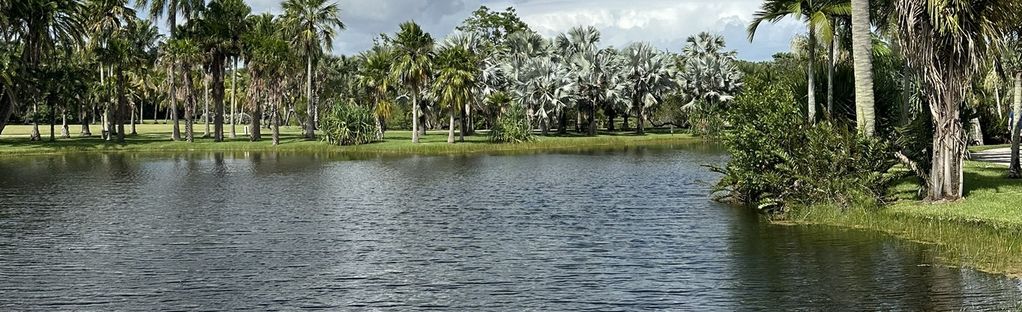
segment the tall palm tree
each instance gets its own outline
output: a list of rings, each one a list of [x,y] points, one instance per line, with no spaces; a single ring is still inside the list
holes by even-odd
[[[897,0],[896,7],[898,18],[898,28],[903,38],[908,38],[903,48],[906,56],[923,79],[934,127],[931,168],[928,174],[928,200],[959,200],[963,195],[963,175],[962,166],[965,149],[961,116],[961,106],[972,85],[972,80],[987,61],[994,48],[1004,37],[1004,31],[1022,21],[1022,2],[1011,0],[976,1],[962,0],[932,1],[928,0]]]
[[[875,112],[873,82],[873,47],[870,17],[870,0],[851,0],[852,10],[851,22],[854,78],[855,82],[855,101],[857,125],[860,133],[866,136],[873,136],[875,129]]]
[[[454,144],[455,139],[454,133],[456,113],[462,109],[472,98],[472,90],[475,85],[475,65],[471,60],[474,56],[464,47],[460,45],[450,45],[442,48],[439,52],[436,59],[437,69],[437,75],[432,88],[435,97],[441,105],[445,105],[449,113],[449,130],[448,143]],[[465,129],[463,127],[460,132],[464,133]]]
[[[808,86],[807,90],[808,116],[810,122],[815,123],[817,105],[816,101],[815,76],[816,50],[818,37],[817,32],[832,33],[833,26],[831,17],[838,15],[847,15],[849,10],[848,4],[834,0],[765,0],[760,9],[754,14],[754,18],[747,29],[749,40],[752,41],[758,28],[764,21],[775,22],[787,17],[793,17],[806,22],[808,35],[808,57],[807,74]]]
[[[195,20],[190,35],[206,56],[207,64],[207,70],[210,74],[212,87],[211,91],[214,110],[214,141],[219,142],[224,141],[224,79],[226,63],[228,58],[238,53],[238,39],[245,20],[251,12],[251,8],[241,0],[213,0],[202,12],[201,18]]]
[[[636,112],[638,121],[636,130],[637,134],[644,134],[646,113],[647,109],[658,103],[664,94],[675,87],[672,61],[666,56],[647,43],[638,43],[632,45],[624,51],[625,56],[625,74],[628,81],[631,109]],[[719,46],[723,46],[721,37],[714,37],[704,32],[701,36],[688,38],[690,43],[703,46],[708,45],[715,47],[718,45],[710,42],[722,42]],[[693,55],[692,59],[699,59]]]
[[[205,0],[137,0],[136,5],[147,9],[150,15],[150,19],[155,21],[166,14],[166,24],[170,31],[170,39],[177,38],[178,22],[179,15],[187,20],[192,18],[194,12],[202,9],[205,5]],[[176,141],[181,139],[176,100],[177,86],[175,75],[176,70],[168,67],[169,81],[168,99],[170,99],[170,112],[173,123],[172,130],[172,139]],[[176,64],[172,60],[169,64]]]
[[[372,102],[373,107],[373,111],[377,120],[377,126],[382,140],[386,129],[386,120],[389,119],[393,109],[393,103],[388,96],[392,91],[394,84],[394,80],[390,72],[394,54],[390,48],[379,46],[375,46],[370,51],[363,52],[360,56],[364,65],[360,66],[355,78],[355,83],[357,87],[365,90]]]
[[[262,110],[263,102],[269,109],[269,117],[272,130],[272,141],[274,146],[279,144],[281,116],[283,97],[283,81],[286,77],[285,67],[291,63],[292,54],[280,31],[280,21],[268,13],[249,17],[249,27],[243,38],[246,61],[252,87],[248,89],[251,95],[249,100],[253,123],[251,140],[255,141],[260,139],[259,121],[262,117]]]
[[[41,72],[40,68],[44,63],[52,61],[55,49],[68,49],[80,45],[85,24],[81,0],[26,0],[24,1],[15,1],[5,5],[5,36],[21,46],[20,67],[20,78],[12,82],[12,88],[8,88],[0,107],[0,132],[5,125],[16,104],[16,100],[26,98],[34,103],[39,103],[41,78],[32,75]],[[39,140],[38,121],[33,117],[32,140]],[[38,112],[37,106],[33,103],[33,111]]]
[[[401,24],[393,43],[395,48],[396,58],[392,65],[391,72],[395,79],[403,84],[408,90],[412,99],[412,143],[419,143],[419,118],[420,108],[418,102],[422,87],[428,84],[433,71],[433,51],[434,41],[431,35],[423,31],[417,23],[409,21]]]
[[[313,76],[312,70],[314,63],[320,56],[323,50],[331,51],[333,38],[337,31],[347,28],[340,19],[340,7],[335,3],[328,3],[324,0],[286,0],[281,4],[284,11],[283,17],[288,34],[293,35],[292,43],[300,47],[306,62],[306,98],[307,104],[306,137],[310,139],[315,139],[315,126],[317,115],[316,105],[312,90]]]

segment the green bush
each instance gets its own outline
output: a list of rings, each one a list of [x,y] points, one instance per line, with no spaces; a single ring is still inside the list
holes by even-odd
[[[896,177],[888,173],[895,163],[891,146],[883,140],[862,137],[850,129],[825,122],[809,124],[789,89],[774,84],[740,95],[725,116],[725,128],[718,137],[730,153],[731,158],[724,168],[713,168],[724,175],[717,185],[717,191],[725,193],[724,197],[772,212],[782,212],[787,204],[808,205],[828,203],[843,207],[879,204],[886,197],[889,187]]]
[[[326,140],[331,143],[335,143],[339,145],[354,145],[367,144],[378,140],[379,133],[374,115],[369,109],[358,106],[344,105],[336,105],[333,110],[322,119],[321,123],[321,127],[326,136]]]
[[[490,141],[497,143],[517,143],[533,141],[535,137],[529,125],[524,108],[519,105],[512,105],[503,112],[498,117],[490,134]]]

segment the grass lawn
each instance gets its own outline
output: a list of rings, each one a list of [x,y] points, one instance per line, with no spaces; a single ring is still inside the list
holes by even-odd
[[[898,201],[887,207],[868,209],[853,209],[843,212],[836,208],[822,206],[793,210],[783,223],[818,224],[881,231],[903,238],[935,245],[938,257],[952,264],[975,268],[984,271],[1022,277],[1022,180],[1006,179],[1006,167],[976,162],[967,162],[965,166],[965,199],[956,202],[932,203],[913,200],[915,188],[907,183],[898,186],[893,190]]]
[[[1000,144],[998,145],[991,145],[975,146],[971,146],[967,149],[971,152],[980,152],[1001,148],[1009,148],[1012,146],[1009,144]]]
[[[93,137],[85,138],[77,137],[81,126],[71,126],[72,138],[49,141],[49,126],[41,127],[43,142],[32,142],[28,140],[32,126],[22,125],[8,125],[0,137],[0,156],[78,152],[171,152],[194,151],[307,151],[364,154],[422,154],[427,155],[490,152],[522,152],[546,150],[565,150],[598,147],[607,147],[696,143],[702,141],[688,134],[652,133],[640,137],[629,132],[602,133],[594,137],[581,136],[572,134],[561,136],[539,136],[536,141],[519,144],[498,144],[490,143],[485,133],[467,136],[464,143],[447,144],[447,131],[430,131],[422,137],[419,144],[411,144],[411,131],[387,131],[384,141],[365,145],[353,146],[338,146],[319,141],[309,141],[301,137],[301,127],[281,127],[281,145],[272,146],[270,131],[262,131],[263,141],[249,142],[242,127],[238,127],[238,138],[217,143],[208,138],[200,138],[204,130],[204,125],[195,125],[197,136],[194,143],[170,141],[171,126],[163,124],[136,125],[138,135],[128,136],[123,144],[107,142],[98,137],[99,126],[92,126]],[[225,124],[225,136],[229,136],[229,126]]]

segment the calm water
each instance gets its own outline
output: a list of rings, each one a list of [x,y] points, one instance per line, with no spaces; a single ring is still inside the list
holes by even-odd
[[[0,310],[298,309],[319,308],[334,310],[623,310],[648,309],[711,310],[785,310],[801,308],[851,310],[1015,310],[1021,299],[1019,281],[938,265],[926,247],[880,235],[820,227],[787,227],[764,224],[753,214],[712,203],[707,196],[715,176],[699,165],[720,163],[725,158],[708,147],[646,149],[525,155],[344,159],[312,154],[273,154],[101,155],[0,158]]]

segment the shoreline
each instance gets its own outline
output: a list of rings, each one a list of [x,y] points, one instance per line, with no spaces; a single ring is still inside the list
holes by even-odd
[[[930,203],[908,197],[909,190],[903,185],[896,186],[893,191],[897,201],[881,207],[855,207],[843,211],[835,206],[827,205],[808,207],[796,207],[770,223],[791,226],[831,226],[855,230],[873,231],[887,234],[900,239],[912,241],[933,246],[935,258],[943,264],[967,268],[1022,280],[1022,204],[1017,203],[1022,196],[1022,182],[1003,178],[1004,166],[969,161],[965,165],[966,185],[966,198],[956,202]]]
[[[58,139],[54,142],[48,141],[48,132],[42,141],[32,142],[26,137],[6,135],[0,139],[0,159],[21,156],[38,156],[83,153],[135,153],[144,154],[206,152],[310,152],[343,155],[446,155],[492,153],[513,153],[597,149],[604,148],[709,143],[704,139],[688,134],[648,133],[640,137],[629,132],[602,133],[593,137],[569,134],[563,135],[537,136],[535,141],[515,144],[489,143],[487,135],[479,133],[465,137],[465,142],[446,143],[447,131],[429,131],[419,144],[411,143],[411,131],[388,131],[383,141],[363,145],[343,146],[329,144],[321,140],[307,140],[291,128],[287,133],[282,131],[280,145],[274,147],[269,135],[263,133],[263,139],[257,142],[249,142],[246,136],[214,143],[210,138],[196,138],[193,143],[169,140],[169,133],[143,134],[127,137],[125,143],[107,142],[96,136],[83,138]]]

